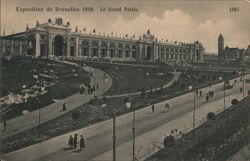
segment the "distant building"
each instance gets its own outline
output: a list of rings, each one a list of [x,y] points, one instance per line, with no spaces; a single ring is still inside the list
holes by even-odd
[[[223,55],[222,57],[223,54],[224,46],[224,39],[222,34],[220,34],[218,40],[218,55],[219,59],[222,59]]]
[[[207,63],[213,62],[217,62],[219,58],[217,57],[219,56],[214,53],[205,53],[203,57],[204,62]]]
[[[27,25],[26,30],[23,32],[5,36],[0,41],[0,52],[3,55],[18,53],[13,39],[19,38],[25,40],[25,45],[27,48],[27,52],[22,52],[29,55],[33,55],[37,57],[73,57],[86,59],[88,58],[95,59],[95,58],[124,61],[149,61],[184,62],[203,62],[203,57],[205,50],[201,43],[197,41],[193,43],[185,43],[174,41],[176,42],[171,43],[167,41],[159,40],[152,35],[149,30],[137,40],[134,35],[130,37],[127,33],[124,37],[119,37],[113,33],[107,34],[96,33],[96,29],[87,33],[85,28],[81,31],[77,26],[73,32],[69,22],[64,25],[62,18],[56,18],[55,23],[50,19],[45,23],[40,24],[37,20],[35,27],[31,28]],[[6,39],[13,40],[8,46],[9,50],[6,50]]]
[[[220,60],[227,61],[242,61],[244,59],[245,53],[245,48],[241,49],[237,47],[238,48],[231,48],[227,46],[224,49],[224,39],[222,34],[220,34],[218,38],[218,56]]]
[[[243,61],[246,62],[250,63],[250,45],[248,45],[248,47],[245,51],[245,55]]]
[[[13,38],[5,37],[0,37],[0,56],[5,55],[25,55],[27,52],[27,43],[26,39],[25,39],[21,37],[11,37]]]

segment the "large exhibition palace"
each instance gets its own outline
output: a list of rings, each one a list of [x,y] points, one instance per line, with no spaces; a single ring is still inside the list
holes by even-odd
[[[0,50],[1,56],[22,54],[27,55],[33,55],[37,57],[65,57],[88,58],[99,58],[123,61],[156,61],[179,62],[203,62],[203,57],[205,50],[201,43],[197,41],[193,43],[185,43],[176,41],[171,43],[167,41],[160,40],[154,37],[148,29],[147,33],[141,36],[137,39],[133,36],[129,37],[127,34],[124,37],[118,36],[112,33],[104,35],[96,32],[95,28],[92,32],[86,32],[86,28],[81,31],[77,26],[73,32],[69,22],[64,25],[62,18],[56,18],[54,23],[50,18],[47,23],[40,24],[37,20],[36,27],[30,28],[27,24],[26,31],[9,35],[3,35],[0,40]]]

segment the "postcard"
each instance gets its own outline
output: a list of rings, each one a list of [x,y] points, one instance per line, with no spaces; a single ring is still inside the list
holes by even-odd
[[[250,21],[250,0],[101,0],[0,0],[0,18],[1,98],[0,161],[7,161],[228,161],[250,161]]]

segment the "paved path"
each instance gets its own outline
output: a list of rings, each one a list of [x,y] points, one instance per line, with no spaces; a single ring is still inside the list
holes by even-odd
[[[59,100],[56,102],[40,109],[40,114],[41,124],[57,117],[62,115],[66,112],[68,112],[74,109],[79,106],[87,103],[93,98],[93,94],[90,95],[86,94],[79,94],[79,93],[72,96]],[[6,131],[2,132],[1,133],[1,138],[3,139],[31,128],[37,126],[38,126],[39,110],[35,110],[25,115],[20,116],[7,121],[7,127]],[[112,83],[112,79],[105,73],[108,78],[108,80],[103,83],[102,83],[104,72],[98,69],[96,69],[89,67],[82,67],[86,72],[94,72],[93,78],[92,76],[91,78],[90,85],[92,86],[95,84],[99,84],[99,88],[97,89],[96,90],[94,94],[99,97],[101,96],[111,87]],[[67,111],[63,112],[62,111],[61,112],[63,103],[65,103],[67,108]],[[62,61],[65,63],[69,64],[74,65],[77,67],[81,67],[76,64],[71,64],[73,63]]]
[[[112,160],[112,119],[63,135],[51,139],[38,144],[33,145],[29,147],[12,152],[8,154],[4,155],[3,159],[10,161],[18,159],[28,161],[34,160],[35,161],[89,161],[94,160],[99,161]],[[143,159],[153,152],[159,149],[154,149],[155,145],[161,146],[161,143],[165,135],[170,133],[170,130],[177,128],[185,132],[189,131],[192,128],[193,92],[188,93],[160,103],[155,104],[155,111],[153,114],[150,106],[137,111],[136,112],[136,151],[138,158]],[[132,114],[130,113],[117,117],[116,125],[117,149],[117,161],[127,161],[131,160],[130,154],[132,153]],[[207,103],[205,103],[205,96],[197,97],[196,102],[196,126],[206,120],[206,116],[208,112],[219,112],[223,110],[223,82],[209,87],[203,88],[203,94],[207,93],[210,89],[215,91],[214,98]],[[66,146],[69,135],[72,135],[76,133],[85,135],[86,141],[86,149],[79,153],[72,150],[63,150]],[[243,94],[238,91],[242,84],[238,79],[237,84],[231,89],[226,90],[226,104],[227,108],[231,103],[231,99],[236,98],[241,99]],[[170,112],[166,113],[163,108],[166,102],[168,102],[170,106]],[[249,89],[249,85],[246,85],[246,89]]]
[[[163,86],[164,89],[170,87],[172,85],[173,85],[174,82],[178,80],[181,74],[181,72],[173,72],[174,76],[172,80],[166,84],[164,85]],[[121,97],[128,96],[128,94],[121,94],[117,95],[111,95],[105,96],[108,98],[112,98]],[[140,92],[136,92],[132,93],[129,93],[129,95],[139,95],[142,93]],[[152,89],[152,91],[160,90],[162,88],[160,87]],[[150,90],[146,90],[145,93],[147,93],[151,92]]]

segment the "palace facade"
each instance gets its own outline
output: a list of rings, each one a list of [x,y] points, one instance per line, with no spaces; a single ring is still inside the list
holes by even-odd
[[[93,32],[86,33],[86,28],[82,32],[76,27],[73,32],[69,22],[63,25],[63,20],[57,17],[55,23],[50,19],[45,23],[41,24],[37,21],[35,27],[31,28],[27,25],[26,30],[23,32],[1,37],[0,40],[0,50],[2,56],[18,54],[31,55],[38,57],[66,57],[89,58],[100,58],[123,61],[159,61],[182,62],[203,62],[203,57],[205,50],[201,43],[197,41],[193,43],[176,43],[178,42],[171,43],[160,41],[151,34],[149,30],[137,39],[134,38],[134,36],[129,38],[128,35],[121,37],[114,36],[112,32],[110,35],[100,34],[96,34],[94,28]]]

